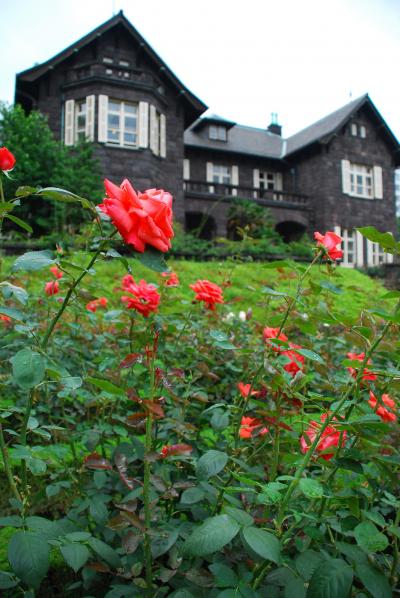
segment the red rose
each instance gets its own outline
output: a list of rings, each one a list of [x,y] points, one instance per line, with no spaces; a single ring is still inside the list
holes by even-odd
[[[189,285],[192,290],[196,293],[195,299],[198,301],[202,301],[205,302],[207,308],[211,310],[215,310],[215,304],[219,303],[222,304],[224,303],[223,296],[223,291],[218,285],[207,280],[198,280],[195,284]]]
[[[263,337],[264,341],[270,345],[272,350],[280,352],[283,348],[276,345],[274,346],[270,341],[270,339],[276,339],[287,342],[288,341],[288,337],[283,333],[279,333],[279,328],[265,327],[263,331]]]
[[[16,160],[13,154],[5,147],[1,147],[0,150],[0,170],[4,171],[8,171],[13,169],[16,162]]]
[[[242,438],[251,438],[255,436],[262,436],[268,433],[268,428],[264,427],[260,419],[255,418],[243,416],[241,420],[241,424],[239,432],[239,436]]]
[[[100,298],[95,300],[90,301],[86,306],[86,309],[94,313],[96,312],[99,307],[106,307],[107,305],[107,300],[104,296]]]
[[[319,456],[325,460],[331,460],[335,452],[329,453],[324,452],[328,449],[338,447],[341,434],[334,425],[328,425],[323,434],[315,449],[317,453],[321,453]],[[303,435],[300,439],[300,443],[301,451],[303,454],[307,453],[311,445],[314,441],[319,431],[321,424],[315,421],[311,421],[310,426],[305,432],[305,434],[308,438],[308,443]],[[342,447],[344,446],[347,434],[345,430],[342,435]],[[321,415],[320,419],[321,423],[325,421],[328,415],[326,413]]]
[[[173,272],[162,272],[162,277],[166,278],[165,285],[165,286],[170,287],[175,287],[179,286],[179,280],[177,274]]]
[[[193,449],[190,445],[184,444],[176,444],[174,445],[164,445],[161,450],[160,455],[162,458],[166,458],[170,456],[185,455],[185,456],[190,455]]]
[[[365,368],[362,376],[362,380],[368,380],[373,381],[377,379],[377,375],[370,371],[369,369]],[[349,352],[347,355],[348,359],[361,362],[364,361],[365,353],[356,354]],[[357,375],[357,369],[350,367],[347,368],[354,379]],[[371,364],[372,362],[370,358],[367,362],[367,364]]]
[[[58,269],[57,265],[53,265],[55,266],[50,267],[50,271],[54,276],[57,279],[59,279],[63,277],[63,272]]]
[[[318,241],[316,246],[324,247],[326,251],[329,258],[334,261],[342,258],[343,254],[342,250],[336,248],[342,242],[342,238],[331,231],[329,231],[323,236],[318,232],[314,232],[314,238]]]
[[[387,394],[382,394],[382,402],[388,409],[379,404],[375,396],[371,390],[370,392],[370,398],[368,402],[371,407],[375,412],[382,420],[382,421],[393,422],[397,421],[397,418],[394,412],[397,408],[394,400]]]
[[[249,395],[254,396],[258,396],[260,393],[260,391],[252,390],[251,389],[251,384],[245,384],[241,382],[237,383],[237,387],[240,393],[243,398],[247,398]],[[251,391],[251,393],[250,394],[250,389]]]
[[[46,295],[51,296],[57,294],[59,291],[59,284],[57,280],[52,281],[48,282],[45,285],[45,291]]]
[[[126,243],[132,245],[139,252],[144,252],[147,243],[163,252],[167,252],[171,246],[170,240],[174,235],[172,228],[172,197],[169,193],[162,190],[150,189],[142,193],[137,193],[126,178],[119,187],[106,179],[104,183],[108,195],[98,207],[109,216]]]
[[[128,309],[134,309],[140,313],[145,317],[148,317],[151,312],[156,312],[160,301],[160,296],[153,284],[149,284],[145,281],[141,279],[139,283],[136,283],[131,275],[126,275],[123,280],[123,289],[127,291],[133,296],[122,296],[121,299],[126,304]]]
[[[4,322],[5,325],[9,325],[13,322],[12,321],[11,317],[8,316],[3,314],[0,314],[0,321]]]
[[[284,370],[288,372],[294,377],[297,373],[303,369],[305,359],[303,355],[293,350],[294,349],[301,349],[302,347],[293,343],[289,343],[290,349],[282,351],[282,355],[286,356],[290,361],[283,366]]]

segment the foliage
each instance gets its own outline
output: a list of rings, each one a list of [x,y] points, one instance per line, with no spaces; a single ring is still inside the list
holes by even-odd
[[[226,271],[215,264],[175,264],[183,288],[167,286],[160,253],[119,254],[113,233],[98,220],[91,253],[79,255],[46,250],[19,255],[0,284],[3,340],[0,350],[0,382],[7,401],[0,405],[0,445],[3,467],[3,487],[8,489],[8,504],[0,526],[14,530],[7,547],[8,568],[0,572],[0,589],[8,596],[45,595],[50,579],[56,595],[103,596],[107,598],[138,596],[212,597],[343,598],[355,595],[390,597],[398,586],[400,529],[398,393],[400,387],[399,292],[389,292],[350,318],[335,305],[347,291],[344,275],[328,262],[323,248],[314,248],[313,264],[303,266],[288,260],[255,267],[244,282],[242,264],[233,260]],[[148,267],[161,297],[159,311],[142,317],[122,297]],[[198,272],[220,285],[226,305],[201,306],[188,286]],[[92,203],[60,190],[47,190],[47,196],[95,212]],[[60,294],[45,296],[42,288],[51,275],[59,280]],[[69,573],[54,577],[54,555],[64,563]],[[91,312],[86,306],[105,292],[108,299]],[[350,298],[355,303],[366,289],[352,288]],[[245,305],[237,290],[238,279],[247,294]],[[398,248],[385,236],[380,240],[396,253]],[[0,206],[13,212],[16,205],[11,199]],[[377,398],[381,411],[371,405],[370,390]],[[381,233],[370,228],[365,234],[377,238]]]
[[[7,196],[12,197],[20,186],[29,185],[33,187],[64,187],[91,199],[96,203],[102,198],[103,194],[98,163],[94,158],[91,143],[83,142],[72,148],[66,147],[55,139],[45,117],[37,111],[33,111],[26,115],[20,105],[9,107],[3,104],[0,108],[0,144],[14,149],[17,163],[10,177],[4,180],[4,189]],[[69,234],[78,228],[84,217],[82,212],[65,203],[59,203],[52,209],[47,201],[34,196],[27,201],[23,201],[19,211],[20,217],[30,223],[36,236],[45,232],[69,230]]]

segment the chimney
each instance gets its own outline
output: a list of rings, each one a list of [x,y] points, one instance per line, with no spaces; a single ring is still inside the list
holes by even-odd
[[[277,113],[271,113],[271,122],[269,126],[267,127],[267,131],[276,135],[277,135],[281,136],[282,130],[282,126],[278,124],[278,117]]]

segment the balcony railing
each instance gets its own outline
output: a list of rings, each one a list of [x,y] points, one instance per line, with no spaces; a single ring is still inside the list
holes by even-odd
[[[225,198],[228,200],[237,197],[244,199],[252,199],[264,205],[274,205],[278,204],[293,205],[307,209],[309,205],[308,195],[293,193],[282,191],[230,185],[231,184],[211,183],[194,180],[186,180],[184,183],[184,190],[186,196],[211,199],[218,199]]]

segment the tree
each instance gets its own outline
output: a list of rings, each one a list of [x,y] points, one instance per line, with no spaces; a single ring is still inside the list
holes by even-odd
[[[17,162],[9,180],[4,184],[6,197],[13,197],[17,188],[23,185],[46,187],[61,187],[97,202],[103,195],[100,169],[97,161],[93,156],[93,147],[88,141],[71,148],[65,146],[55,139],[45,116],[35,110],[27,115],[20,105],[9,107],[3,104],[0,108],[0,145],[5,146],[15,155]],[[62,232],[67,230],[71,231],[84,220],[84,214],[68,204],[58,204],[56,209],[44,200],[32,196],[22,202],[18,215],[32,226],[35,236],[53,231]]]

